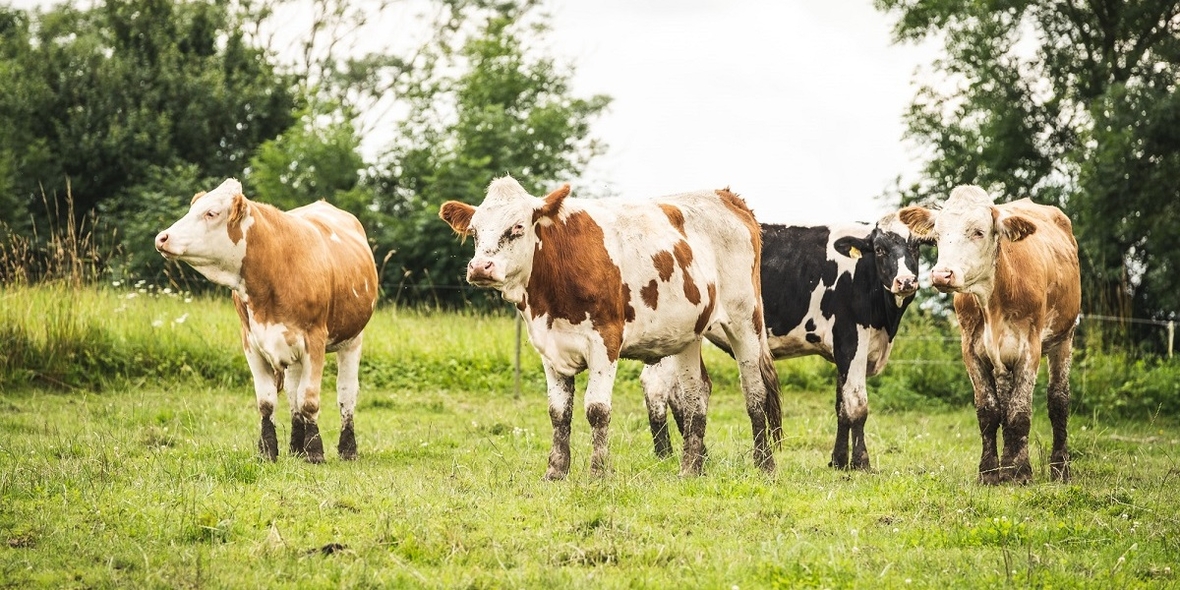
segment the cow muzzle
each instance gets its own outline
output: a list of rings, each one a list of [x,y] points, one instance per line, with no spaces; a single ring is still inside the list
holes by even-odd
[[[487,259],[474,259],[468,263],[466,279],[469,283],[477,286],[484,287],[492,286],[502,282],[503,278],[499,268],[494,261]]]
[[[939,291],[945,293],[957,290],[958,278],[953,270],[936,268],[931,271],[932,285]]]
[[[913,275],[898,275],[894,280],[890,290],[894,294],[902,297],[906,297],[915,293],[918,289],[917,277]]]
[[[178,256],[179,254],[171,249],[173,245],[170,241],[170,237],[168,231],[162,231],[155,238],[155,249],[165,258],[172,258]]]

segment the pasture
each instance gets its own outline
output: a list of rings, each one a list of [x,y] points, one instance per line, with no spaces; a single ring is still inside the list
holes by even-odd
[[[515,396],[512,371],[514,324],[507,316],[379,309],[367,333],[356,422],[360,459],[340,462],[333,449],[339,430],[332,370],[326,375],[321,429],[330,450],[325,465],[309,465],[282,452],[274,465],[256,458],[258,416],[229,295],[204,299],[126,285],[111,289],[17,288],[0,289],[0,385],[0,587],[126,587],[727,588],[1169,587],[1180,583],[1180,516],[1176,508],[1180,430],[1173,417],[1111,418],[1096,412],[1072,416],[1073,483],[1048,483],[1049,427],[1042,388],[1036,393],[1031,444],[1034,484],[985,488],[975,483],[980,440],[972,408],[889,398],[870,386],[871,415],[866,429],[873,472],[840,472],[826,467],[835,429],[831,372],[819,358],[781,361],[785,435],[776,474],[767,477],[753,466],[749,428],[733,362],[714,348],[705,353],[715,385],[710,407],[704,477],[677,478],[679,459],[655,460],[634,361],[621,366],[615,389],[609,476],[589,475],[589,425],[575,412],[570,479],[541,482],[551,435],[539,358],[525,342],[522,396]],[[286,419],[278,421],[280,442],[290,432]]]

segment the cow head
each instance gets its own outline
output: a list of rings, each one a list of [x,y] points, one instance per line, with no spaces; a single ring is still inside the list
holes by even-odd
[[[898,220],[897,214],[891,213],[880,219],[870,234],[864,238],[849,236],[838,238],[833,246],[840,254],[855,258],[871,252],[878,276],[883,285],[895,298],[899,305],[904,299],[913,295],[918,289],[917,277],[920,241],[910,232],[909,228]]]
[[[994,205],[992,198],[978,186],[960,186],[953,189],[948,199],[939,210],[934,211],[918,206],[905,207],[898,214],[899,219],[924,241],[938,244],[938,259],[931,273],[933,286],[941,292],[980,292],[988,290],[994,275],[995,263],[1002,241],[1020,241],[1037,230],[1035,224],[1024,216],[1006,214]]]
[[[562,202],[570,192],[570,185],[564,185],[543,199],[529,195],[515,179],[507,176],[492,181],[483,203],[476,207],[456,201],[447,201],[440,209],[439,216],[461,235],[472,236],[475,241],[475,254],[467,266],[466,279],[471,284],[500,290],[506,299],[517,301],[527,283],[537,242],[536,225],[551,222],[560,210]]]
[[[155,249],[166,258],[184,261],[211,280],[219,284],[234,287],[240,278],[242,260],[245,254],[245,233],[250,224],[247,199],[243,196],[241,184],[235,179],[228,179],[210,192],[199,192],[193,197],[189,212],[169,228],[159,233],[155,239]]]

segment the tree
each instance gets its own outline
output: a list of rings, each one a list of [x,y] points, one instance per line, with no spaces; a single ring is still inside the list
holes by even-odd
[[[896,189],[901,203],[932,200],[957,184],[976,183],[1005,200],[1025,197],[1060,206],[1073,220],[1081,251],[1085,313],[1170,319],[1180,314],[1180,185],[1180,98],[1180,3],[1175,0],[986,0],[874,0],[877,8],[898,17],[893,34],[898,43],[938,37],[945,47],[946,58],[933,63],[934,80],[922,86],[906,117],[910,136],[931,150],[920,182]]]
[[[482,34],[465,42],[455,54],[466,66],[456,78],[441,77],[422,85],[413,99],[412,114],[402,127],[387,157],[389,164],[381,181],[379,209],[390,221],[376,229],[377,241],[391,253],[382,280],[387,294],[401,301],[421,301],[452,305],[472,300],[485,300],[485,293],[463,288],[467,256],[457,239],[436,216],[445,200],[458,199],[479,203],[492,178],[511,172],[534,194],[544,194],[579,173],[604,147],[590,136],[590,121],[607,107],[610,99],[602,95],[585,98],[570,97],[570,72],[550,59],[533,57],[522,32],[534,37],[544,31],[544,22],[529,26],[526,7],[510,7],[486,20]]]
[[[221,178],[238,175],[257,146],[290,126],[294,106],[293,79],[277,72],[266,53],[248,45],[223,1],[111,0],[85,10],[63,5],[37,15],[0,8],[0,147],[0,188],[8,187],[4,198],[16,202],[0,211],[0,220],[15,231],[27,231],[53,214],[38,205],[45,194],[50,200],[64,198],[68,182],[78,216],[101,210],[108,229],[125,227],[127,220],[141,221],[146,205],[156,215],[171,214],[181,203],[186,204],[198,186],[188,186],[179,194],[160,194],[160,180],[169,179],[174,171],[185,170],[188,179]],[[127,235],[125,245],[138,265],[134,273],[159,271],[163,263],[151,254],[150,234]],[[153,201],[164,197],[169,207]]]

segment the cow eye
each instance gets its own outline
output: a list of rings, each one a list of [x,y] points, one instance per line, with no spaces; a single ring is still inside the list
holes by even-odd
[[[518,223],[512,228],[511,232],[513,236],[518,236],[523,235],[525,229],[523,224]]]
[[[219,214],[217,210],[208,210],[204,215],[205,219],[209,220],[213,220],[217,218]]]
[[[971,231],[970,234],[972,238],[977,240],[984,237],[984,230],[976,228]]]

